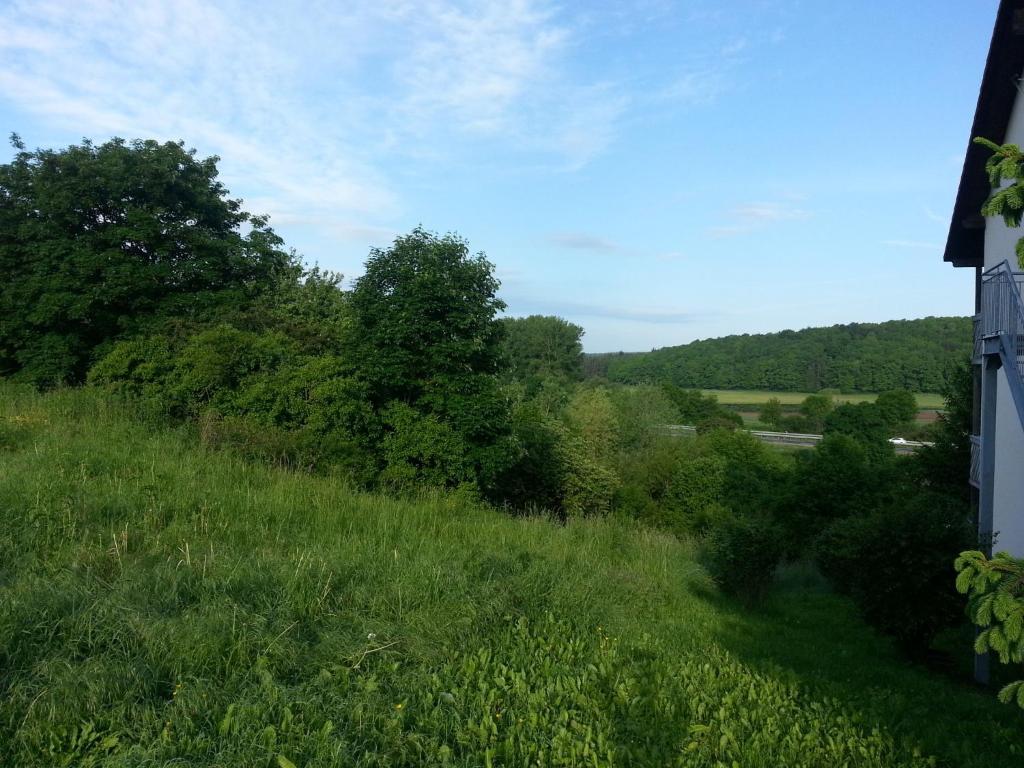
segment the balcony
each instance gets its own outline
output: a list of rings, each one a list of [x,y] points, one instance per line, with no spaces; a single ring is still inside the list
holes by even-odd
[[[970,469],[969,480],[970,484],[976,488],[980,488],[980,484],[982,444],[981,437],[977,435],[970,435],[971,447]]]
[[[979,313],[973,316],[973,346],[972,363],[979,366],[982,362],[983,352],[982,325],[982,315]]]

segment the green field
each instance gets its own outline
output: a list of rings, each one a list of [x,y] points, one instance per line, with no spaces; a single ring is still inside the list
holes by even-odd
[[[798,405],[809,395],[814,393],[798,392],[784,392],[749,390],[700,390],[705,394],[715,395],[720,403],[724,405],[747,405],[760,407],[771,398],[778,398],[783,405]],[[944,401],[942,395],[935,393],[914,393],[919,409],[931,410],[944,408]],[[834,394],[833,399],[839,403],[873,402],[878,393]]]
[[[339,480],[286,473],[198,447],[191,433],[138,424],[91,391],[37,395],[0,385],[0,764],[16,766],[554,766],[864,766],[1011,766],[1024,760],[1021,714],[968,687],[907,663],[809,572],[798,568],[784,574],[762,612],[746,612],[714,592],[689,543],[615,520],[579,520],[563,526],[540,518],[512,518],[458,495],[428,495],[402,500],[351,491]]]

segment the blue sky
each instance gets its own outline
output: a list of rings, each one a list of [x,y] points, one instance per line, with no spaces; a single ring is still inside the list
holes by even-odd
[[[943,264],[941,257],[997,0],[868,0],[851,4],[820,0],[549,2],[543,0],[278,2],[0,0],[0,127],[20,133],[29,146],[58,147],[88,137],[181,139],[204,155],[220,154],[222,179],[252,212],[269,213],[274,227],[309,261],[358,277],[368,250],[415,226],[460,233],[496,264],[510,315],[557,314],[585,327],[587,351],[642,350],[726,334],[972,312],[972,274]]]

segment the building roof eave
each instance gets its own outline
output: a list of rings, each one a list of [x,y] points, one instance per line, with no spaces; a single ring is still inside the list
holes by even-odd
[[[944,253],[944,260],[958,267],[976,267],[984,264],[984,220],[979,211],[991,192],[984,166],[990,151],[973,143],[974,137],[982,136],[998,143],[1003,142],[1019,89],[1024,63],[1024,0],[1001,0],[998,11],[987,58]]]

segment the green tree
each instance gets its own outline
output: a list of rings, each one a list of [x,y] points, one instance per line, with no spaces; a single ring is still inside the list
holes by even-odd
[[[17,151],[14,160],[0,168],[0,375],[14,374],[40,384],[81,381],[99,349],[165,317],[204,322],[274,286],[282,274],[294,274],[297,266],[265,219],[245,212],[217,179],[217,157],[199,159],[181,143],[113,140],[98,146],[88,141],[65,149],[28,151],[17,136],[11,138]]]
[[[759,417],[762,422],[776,428],[778,427],[781,421],[783,414],[781,401],[777,397],[772,397],[767,400],[762,407]]]
[[[347,348],[357,378],[365,383],[372,405],[378,412],[392,414],[385,420],[388,432],[414,430],[419,434],[405,438],[385,436],[389,459],[389,474],[409,481],[411,475],[395,466],[405,456],[414,473],[420,467],[429,483],[436,484],[447,471],[446,485],[457,485],[472,475],[485,492],[514,458],[508,403],[500,390],[497,375],[500,371],[502,326],[494,317],[505,305],[496,295],[499,285],[493,266],[482,253],[471,256],[466,242],[454,234],[439,236],[419,228],[397,239],[390,248],[372,250],[363,275],[357,280],[349,298],[350,321]],[[450,457],[421,459],[432,436],[442,440],[443,449],[459,444],[465,455],[457,462]],[[417,416],[393,405],[397,403],[412,409]]]
[[[505,330],[503,348],[510,376],[522,381],[533,381],[546,378],[562,378],[573,381],[582,379],[582,337],[585,329],[556,316],[532,315],[524,318],[505,318],[500,320]]]
[[[800,411],[806,419],[808,429],[815,433],[819,433],[823,430],[826,417],[833,411],[834,403],[832,396],[825,394],[814,394],[805,398],[800,407]]]
[[[905,390],[891,390],[878,395],[875,404],[887,425],[894,431],[905,429],[913,425],[917,415],[917,403],[913,394]]]
[[[883,452],[891,452],[891,447],[887,441],[890,435],[891,425],[887,420],[884,412],[874,403],[863,402],[859,403],[845,403],[833,410],[825,419],[824,428],[825,435],[844,435],[855,439],[874,453]]]
[[[960,499],[962,504],[967,505],[970,499],[969,473],[970,469],[973,396],[973,379],[969,360],[949,370],[943,390],[946,405],[939,417],[933,445],[920,447],[913,456],[925,485]]]

